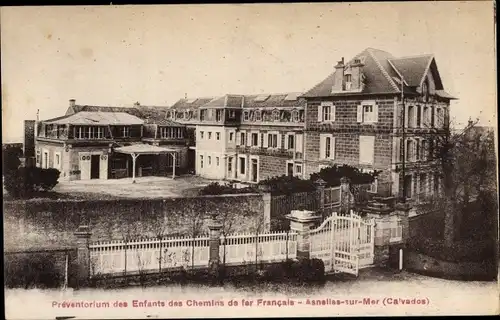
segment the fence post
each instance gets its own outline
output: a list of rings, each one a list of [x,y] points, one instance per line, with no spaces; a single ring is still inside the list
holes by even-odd
[[[319,213],[320,211],[322,215],[324,218],[325,212],[325,190],[326,182],[322,179],[320,178],[313,182],[316,186],[317,198]]]
[[[310,256],[310,233],[311,229],[317,221],[321,219],[321,216],[317,215],[314,215],[314,211],[302,210],[292,210],[290,214],[286,216],[290,221],[290,230],[297,232],[297,259],[308,259]]]
[[[216,276],[218,272],[219,268],[220,256],[220,240],[221,234],[222,224],[217,220],[215,214],[209,219],[208,227],[210,231],[209,238],[209,272],[212,276]]]
[[[86,286],[90,277],[90,259],[89,244],[92,233],[91,234],[89,226],[80,225],[74,234],[76,236],[77,254],[77,267],[78,265],[76,286],[79,287]]]
[[[263,215],[264,213],[264,231],[265,233],[270,232],[271,226],[271,193],[265,193],[264,195],[263,193],[264,210]]]
[[[348,215],[350,211],[351,201],[350,180],[346,177],[342,177],[340,180],[341,184],[340,189],[340,213],[344,215]]]

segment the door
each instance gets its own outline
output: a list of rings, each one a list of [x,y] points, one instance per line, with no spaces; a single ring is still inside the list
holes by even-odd
[[[93,179],[99,179],[100,173],[100,155],[91,155],[91,174],[90,178]]]
[[[252,173],[251,180],[253,182],[257,182],[258,180],[258,164],[257,159],[252,159],[251,162],[251,175]]]
[[[292,163],[287,163],[287,174],[290,178],[291,177],[294,175],[293,168],[294,164]]]
[[[187,169],[189,173],[194,174],[195,172],[195,150],[189,149],[188,148],[187,157]]]
[[[91,156],[87,153],[81,153],[79,154],[80,160],[79,167],[81,176],[80,177],[81,180],[86,180],[90,179],[91,175],[90,174],[90,168],[91,160],[90,162]]]

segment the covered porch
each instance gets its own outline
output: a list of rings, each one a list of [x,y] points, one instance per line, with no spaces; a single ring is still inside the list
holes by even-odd
[[[130,155],[132,160],[132,183],[136,183],[136,164],[138,156],[169,154],[172,158],[173,163],[172,168],[172,179],[175,179],[176,158],[176,154],[178,150],[157,146],[146,144],[134,144],[134,145],[119,147],[114,149],[114,152],[124,154]]]

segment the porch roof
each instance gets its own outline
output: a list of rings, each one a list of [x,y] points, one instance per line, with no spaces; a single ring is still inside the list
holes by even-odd
[[[133,145],[115,148],[114,151],[119,153],[130,154],[156,154],[167,153],[176,152],[177,150],[169,148],[162,147],[146,144],[135,144]]]

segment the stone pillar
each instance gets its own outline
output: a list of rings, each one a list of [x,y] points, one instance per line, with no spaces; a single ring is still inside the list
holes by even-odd
[[[318,221],[322,218],[320,215],[315,215],[313,211],[303,210],[292,210],[290,214],[285,217],[290,220],[290,227],[291,231],[297,232],[297,259],[308,259],[310,256],[310,233],[311,229],[315,224]]]
[[[264,210],[263,215],[264,213],[264,233],[267,233],[271,231],[271,194],[269,193],[265,193],[264,195],[263,193]]]
[[[220,258],[219,252],[220,250],[220,239],[221,235],[222,225],[216,218],[215,216],[212,216],[208,224],[208,227],[210,231],[209,236],[209,271],[212,276],[214,276],[218,274]]]
[[[324,217],[325,213],[325,190],[326,182],[322,179],[320,178],[313,183],[316,185],[317,198],[318,206],[318,210]]]
[[[86,286],[90,277],[90,261],[89,244],[92,233],[91,234],[89,226],[83,225],[78,227],[77,231],[73,234],[76,236],[77,254],[76,256],[78,269],[77,270],[77,281],[76,283],[77,287],[81,287]]]
[[[350,189],[350,180],[346,177],[342,177],[340,180],[341,184],[340,191],[340,201],[341,199],[340,212],[341,214],[345,215],[349,214],[351,207],[352,197]]]
[[[402,241],[405,245],[410,238],[409,219],[409,214],[411,207],[412,206],[408,203],[398,203],[395,207],[395,213],[398,217],[402,226]]]

